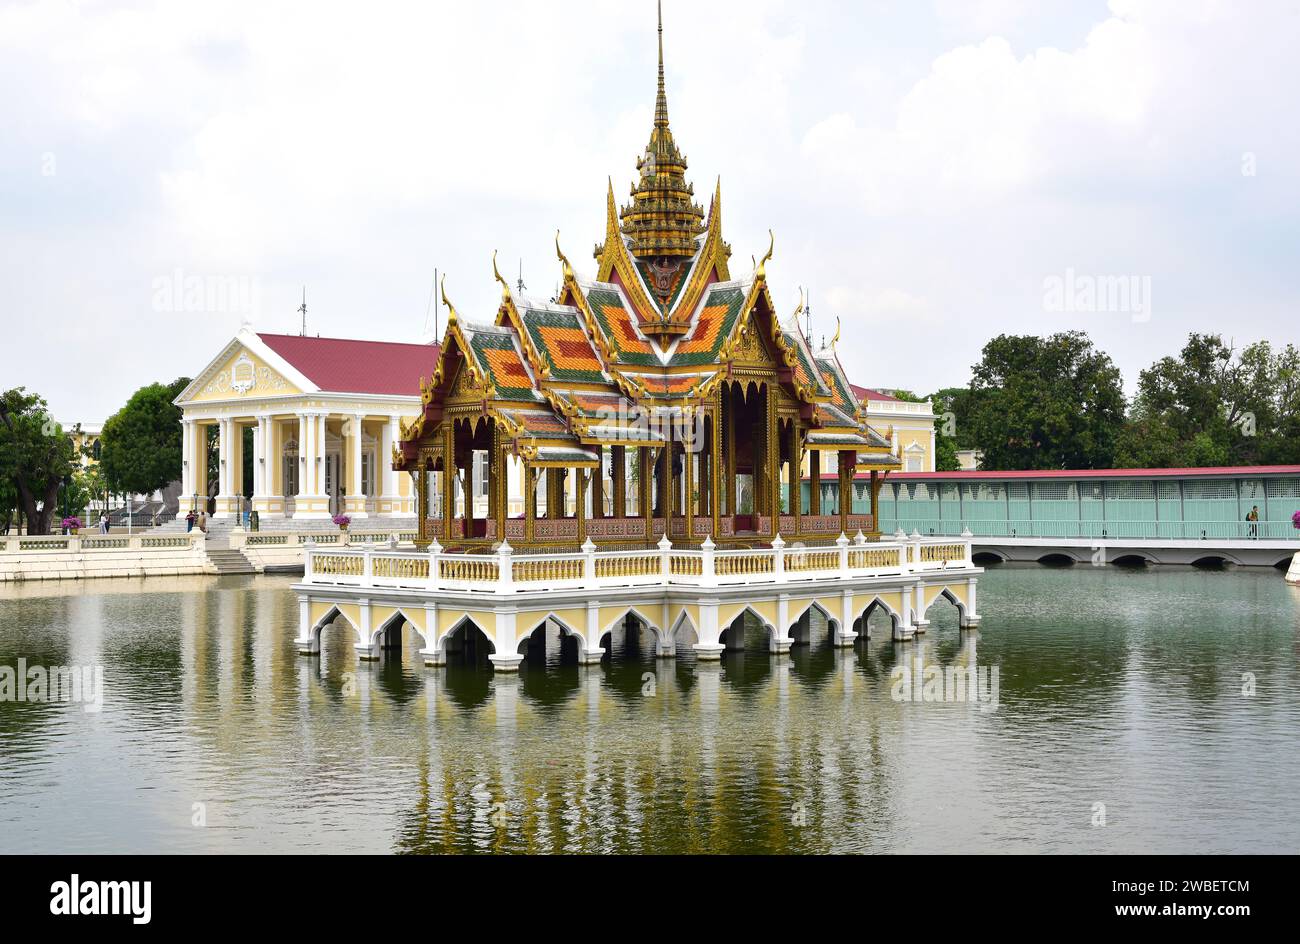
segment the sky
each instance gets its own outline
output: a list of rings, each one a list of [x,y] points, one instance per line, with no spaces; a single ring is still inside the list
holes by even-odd
[[[403,341],[429,338],[434,267],[463,318],[490,321],[500,298],[490,260],[545,298],[559,281],[554,232],[580,275],[594,275],[593,246],[603,238],[607,178],[624,203],[654,117],[655,7],[649,0],[464,3],[0,3],[0,388],[22,385],[43,395],[61,422],[102,422],[140,385],[198,374],[245,322],[262,332],[297,333],[305,285],[309,334]],[[838,353],[855,383],[925,392],[966,383],[985,343],[995,335],[1085,330],[1120,366],[1130,393],[1140,370],[1182,346],[1189,331],[1222,333],[1236,342],[1300,343],[1300,55],[1300,3],[975,0],[833,3],[816,0],[664,0],[664,41],[670,122],[703,205],[719,177],[733,274],[744,275],[775,233],[768,282],[783,313],[795,310],[801,286],[810,294],[815,341],[842,327]]]

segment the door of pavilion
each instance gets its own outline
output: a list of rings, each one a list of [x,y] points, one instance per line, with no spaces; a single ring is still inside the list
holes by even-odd
[[[722,505],[723,513],[732,519],[732,533],[739,535],[766,534],[771,519],[772,457],[768,446],[771,387],[766,383],[743,381],[726,384],[722,395],[724,432],[723,456],[724,466]]]

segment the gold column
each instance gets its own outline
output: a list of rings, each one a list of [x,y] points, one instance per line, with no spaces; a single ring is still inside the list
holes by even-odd
[[[603,479],[605,448],[602,444],[597,446],[598,464],[593,478],[591,491],[592,497],[592,518],[598,518],[603,517],[603,504],[604,494]]]
[[[848,518],[851,508],[851,491],[853,471],[855,464],[853,452],[841,450],[838,454],[837,469],[839,477],[839,505],[841,528],[841,532],[847,535],[848,525]]]
[[[693,498],[694,482],[693,465],[696,454],[694,450],[695,441],[693,436],[688,445],[686,440],[683,436],[683,494],[684,514],[686,527],[685,534],[688,539],[692,539],[694,535],[694,521],[695,511]]]
[[[763,396],[767,409],[767,415],[763,430],[763,450],[767,457],[767,480],[763,485],[763,494],[771,521],[769,532],[773,538],[779,530],[781,521],[781,444],[776,424],[776,385],[768,384]]]
[[[789,504],[791,513],[794,517],[795,535],[801,534],[802,507],[801,480],[802,454],[800,448],[798,420],[798,416],[791,418],[791,430],[789,452],[789,480],[790,500]]]
[[[877,470],[872,470],[870,474],[872,529],[873,533],[879,534],[880,530],[880,526],[878,512],[878,500],[879,492],[883,482]]]
[[[535,539],[536,497],[536,471],[531,464],[525,462],[525,483],[526,487],[525,498],[525,538],[527,543],[531,544]]]
[[[416,476],[417,495],[416,500],[417,528],[418,545],[424,547],[428,546],[431,537],[428,533],[427,484],[428,479],[427,460],[421,459],[417,463]]]
[[[668,439],[664,451],[662,479],[666,486],[661,486],[661,509],[665,522],[665,534],[672,536],[671,520],[677,516],[681,502],[677,487],[680,477],[676,471],[675,454],[676,443],[673,434],[673,425],[670,421]]]
[[[546,516],[549,520],[563,517],[563,499],[557,500],[557,496],[562,495],[559,477],[560,469],[549,466],[546,470],[547,500],[547,509]]]
[[[639,458],[639,499],[641,503],[641,512],[645,519],[647,543],[653,543],[653,498],[650,480],[652,465],[650,458],[651,447],[644,446],[638,448]]]
[[[444,420],[443,474],[443,542],[449,544],[452,539],[452,520],[454,516],[454,490],[456,479],[455,454],[455,437],[454,420]]]
[[[735,435],[736,412],[733,391],[728,389],[727,402],[724,406],[725,417],[723,434],[725,438],[725,476],[726,514],[734,518],[737,513]]]
[[[575,484],[576,502],[575,511],[578,524],[578,544],[584,543],[586,539],[586,514],[585,507],[586,479],[586,470],[581,467],[574,467],[574,474],[576,478]]]
[[[696,469],[698,473],[699,503],[699,514],[704,517],[711,517],[710,489],[707,484],[711,482],[711,476],[709,465],[711,452],[709,436],[702,434],[698,440],[699,446],[697,455],[698,461]],[[702,431],[708,420],[708,410],[703,408],[700,412],[700,422]]]
[[[721,503],[719,469],[719,457],[721,438],[719,423],[721,416],[721,394],[715,394],[713,415],[710,420],[709,448],[710,452],[709,470],[710,480],[710,513],[712,521],[712,537],[716,543],[720,535],[720,509]]]
[[[506,449],[499,429],[494,422],[493,448],[489,472],[495,504],[494,509],[498,542],[506,539],[506,521],[509,517],[508,477]]]
[[[611,451],[611,474],[613,490],[613,517],[621,518],[626,516],[626,485],[625,454],[626,446],[612,446]]]
[[[809,516],[821,516],[821,490],[820,486],[821,464],[821,451],[814,449],[808,450],[810,466],[810,483]]]

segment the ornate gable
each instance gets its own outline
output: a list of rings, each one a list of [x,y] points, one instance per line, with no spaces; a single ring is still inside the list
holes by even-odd
[[[181,402],[193,403],[303,394],[303,390],[291,382],[279,371],[246,345],[236,341],[232,343],[225,354],[205,370],[180,398]]]

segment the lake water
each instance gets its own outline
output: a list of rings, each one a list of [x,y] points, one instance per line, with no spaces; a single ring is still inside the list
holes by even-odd
[[[1293,852],[1300,848],[1300,594],[1275,571],[1001,567],[980,579],[980,632],[962,635],[950,605],[938,603],[923,642],[893,644],[884,625],[853,651],[806,646],[781,659],[761,652],[728,654],[720,664],[644,659],[631,651],[602,666],[529,665],[515,678],[472,664],[427,670],[409,647],[379,663],[358,663],[345,632],[328,629],[320,658],[296,654],[297,609],[290,578],[173,578],[0,586],[0,666],[103,666],[103,710],[65,703],[0,701],[0,852],[434,852],[467,851],[678,852]],[[918,657],[927,665],[997,669],[996,702],[896,701],[896,670]]]

